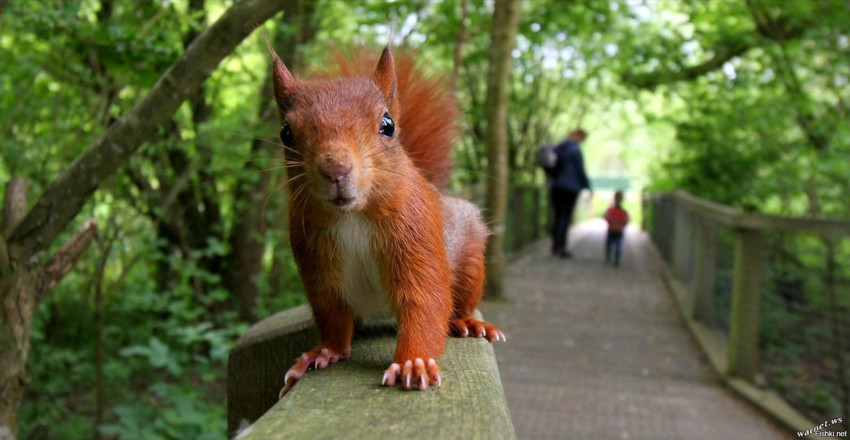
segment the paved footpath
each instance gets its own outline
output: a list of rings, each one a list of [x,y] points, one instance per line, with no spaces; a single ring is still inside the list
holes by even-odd
[[[795,438],[723,386],[691,338],[660,275],[658,258],[644,233],[631,228],[626,235],[622,265],[618,269],[605,264],[603,250],[605,224],[600,219],[573,226],[570,236],[571,259],[563,260],[550,256],[548,240],[533,244],[527,254],[508,267],[506,291],[510,293],[507,301],[485,301],[481,309],[487,319],[504,329],[508,341],[496,344],[496,357],[518,439],[634,439],[661,440],[738,439],[747,440]]]

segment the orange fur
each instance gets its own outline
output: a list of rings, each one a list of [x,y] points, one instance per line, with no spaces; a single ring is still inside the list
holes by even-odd
[[[394,51],[400,109],[399,124],[403,129],[400,139],[402,144],[415,164],[427,179],[439,189],[445,188],[452,168],[451,152],[459,135],[459,127],[457,122],[459,117],[458,104],[453,92],[447,87],[448,81],[439,75],[426,71],[416,60],[415,53],[410,50]],[[332,51],[333,58],[314,74],[320,77],[331,78],[371,74],[379,60],[373,50],[361,49],[347,53],[337,50]]]
[[[486,229],[472,204],[440,195],[436,187],[447,182],[450,148],[456,134],[456,102],[435,79],[419,73],[410,57],[395,59],[387,47],[371,72],[361,75],[304,80],[293,76],[275,55],[273,70],[275,94],[283,125],[281,137],[285,145],[290,189],[290,241],[321,338],[319,346],[304,354],[286,375],[282,396],[310,366],[318,368],[349,356],[355,320],[369,313],[380,313],[385,308],[398,322],[398,342],[393,365],[385,372],[384,383],[391,386],[400,377],[407,388],[440,384],[440,372],[435,360],[442,354],[448,333],[487,337],[491,342],[505,337],[495,326],[473,319],[472,314],[483,294]],[[349,74],[358,62],[341,61],[334,72]]]

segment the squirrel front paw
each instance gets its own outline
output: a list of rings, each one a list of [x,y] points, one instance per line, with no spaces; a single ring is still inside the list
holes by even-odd
[[[434,386],[441,386],[441,376],[439,367],[434,359],[428,359],[427,362],[417,357],[414,361],[407,360],[402,364],[397,362],[392,364],[385,372],[382,381],[382,385],[391,387],[395,386],[396,380],[401,379],[402,386],[407,390],[412,390],[415,384],[418,390],[426,390],[429,385]]]
[[[312,366],[316,369],[324,369],[330,364],[346,359],[350,358],[350,351],[345,351],[341,353],[325,347],[302,353],[295,364],[286,373],[284,379],[284,385],[279,394],[279,398],[283,397],[306,372]]]
[[[452,329],[454,334],[460,337],[467,337],[471,335],[477,337],[486,338],[489,342],[506,341],[506,336],[499,328],[487,322],[478,320],[471,318],[458,318],[452,324]]]

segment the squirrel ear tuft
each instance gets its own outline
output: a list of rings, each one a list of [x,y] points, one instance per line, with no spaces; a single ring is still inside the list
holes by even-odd
[[[275,52],[272,67],[272,78],[275,98],[281,114],[285,113],[289,108],[291,103],[291,96],[295,86],[295,80],[293,76]]]
[[[397,93],[397,83],[394,59],[388,43],[383,51],[380,59],[374,74],[374,78],[379,89],[386,100],[392,117],[398,118],[398,111],[399,107]]]

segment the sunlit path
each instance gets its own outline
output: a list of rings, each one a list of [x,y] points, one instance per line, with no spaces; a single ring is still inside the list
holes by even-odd
[[[603,251],[605,223],[597,219],[574,227],[569,240],[573,258],[565,261],[549,255],[549,241],[535,243],[528,253],[510,266],[505,290],[510,293],[509,302],[488,302],[481,308],[486,316],[507,332],[508,341],[495,347],[500,370],[518,439],[772,439],[793,438],[792,434],[775,426],[769,419],[723,388],[687,331],[659,273],[659,261],[646,236],[635,228],[627,231],[621,268],[606,266]]]

